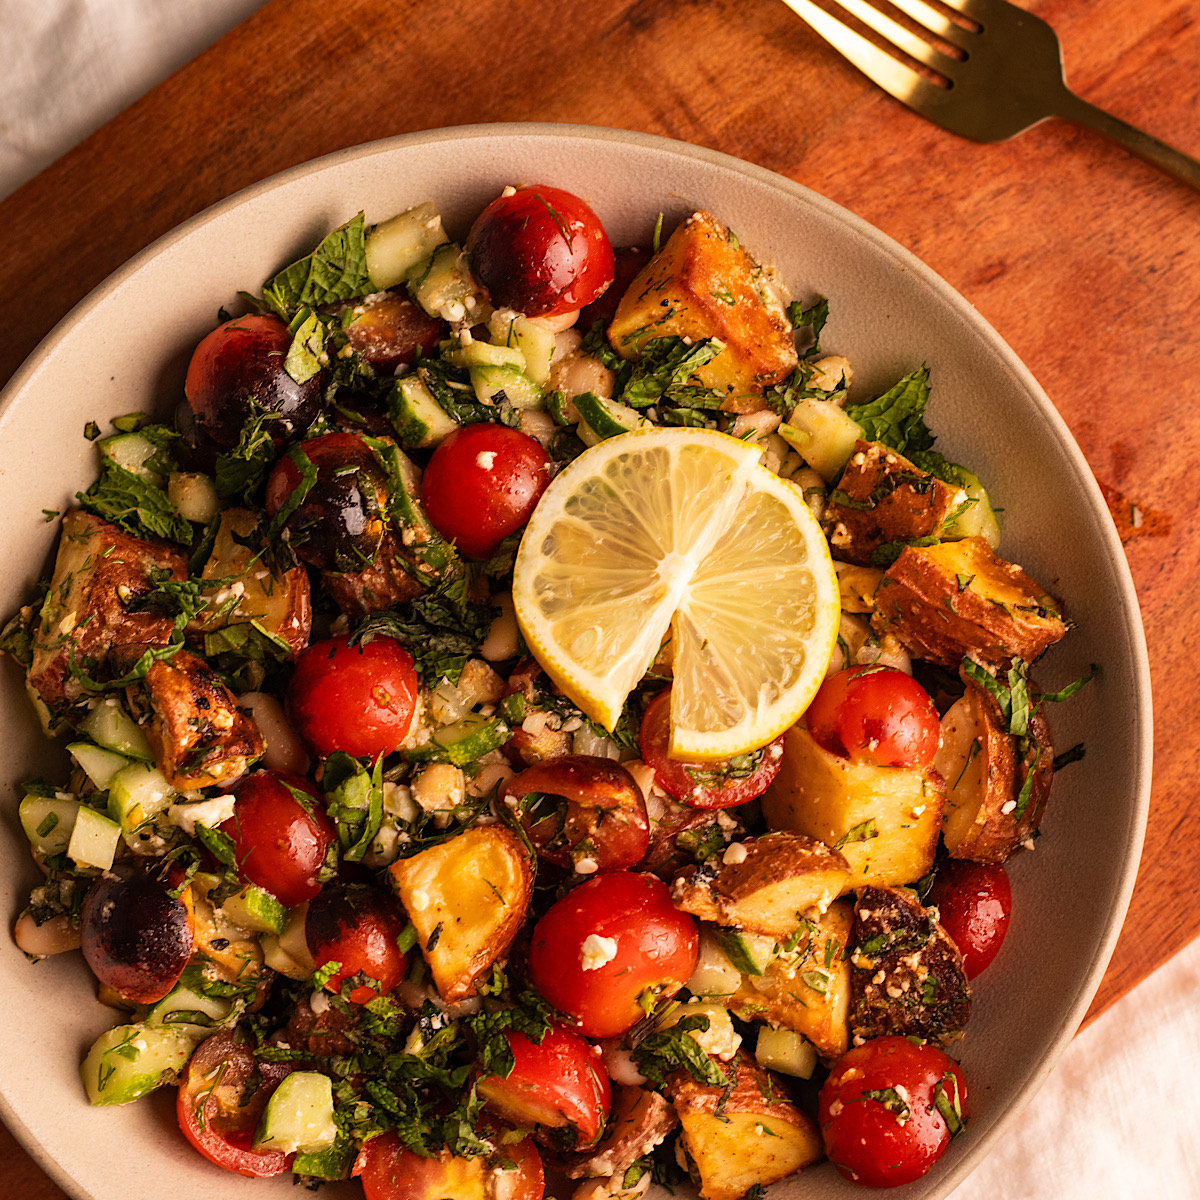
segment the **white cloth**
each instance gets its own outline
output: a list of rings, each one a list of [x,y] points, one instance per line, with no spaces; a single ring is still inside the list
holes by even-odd
[[[1026,1109],[1011,1134],[952,1196],[952,1200],[1185,1200],[1200,1198],[1200,1090],[1195,1082],[1200,1055],[1200,943],[1195,942],[1075,1039],[1054,1074]],[[259,0],[0,0],[0,22],[7,47],[16,47],[16,60],[0,72],[0,196],[6,195],[260,6]]]

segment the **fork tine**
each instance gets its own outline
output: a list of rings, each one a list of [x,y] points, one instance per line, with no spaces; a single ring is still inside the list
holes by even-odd
[[[892,4],[930,32],[950,43],[965,49],[969,48],[970,33],[922,0],[889,0]]]
[[[791,9],[876,84],[900,101],[919,110],[924,106],[934,106],[942,97],[942,89],[931,83],[910,67],[893,58],[839,20],[808,0],[783,0]]]
[[[987,5],[985,0],[942,0],[943,3],[970,19],[977,21],[982,21],[982,12]]]
[[[956,61],[933,46],[864,0],[836,0],[839,6],[911,57],[936,70],[944,70]]]

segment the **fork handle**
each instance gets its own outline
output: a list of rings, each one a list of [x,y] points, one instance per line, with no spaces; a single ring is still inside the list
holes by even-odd
[[[1193,158],[1085,101],[1068,90],[1065,90],[1057,106],[1057,115],[1091,128],[1119,144],[1145,161],[1195,189],[1200,190],[1200,162]]]

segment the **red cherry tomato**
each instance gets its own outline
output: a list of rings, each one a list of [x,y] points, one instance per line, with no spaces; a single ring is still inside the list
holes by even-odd
[[[557,315],[579,309],[595,300],[613,280],[614,258],[611,244],[597,216],[582,199],[561,189],[540,185],[520,188],[497,198],[483,210],[471,228],[466,245],[475,277],[487,288],[493,304],[532,316]]]
[[[812,738],[828,752],[855,762],[888,767],[926,767],[933,761],[940,735],[940,722],[931,697],[915,679],[900,670],[870,666],[848,668],[825,680],[809,707],[805,719]]]
[[[670,735],[670,688],[654,697],[644,713],[639,732],[639,744],[644,761],[653,767],[658,784],[675,799],[697,809],[722,809],[742,804],[760,795],[778,774],[782,760],[782,737],[759,751],[730,760],[699,763],[670,758],[668,754]]]
[[[372,758],[398,750],[410,728],[416,703],[418,681],[412,656],[398,641],[382,635],[353,647],[345,636],[313,643],[298,655],[289,693],[289,715],[295,728],[318,755],[327,756],[339,750],[360,758]]]
[[[1003,943],[1011,917],[1012,897],[1009,880],[1003,866],[948,859],[939,866],[928,904],[938,907],[939,922],[961,951],[967,978],[974,978],[991,963]]]
[[[399,949],[397,939],[407,925],[394,898],[371,885],[351,884],[323,890],[308,906],[305,923],[305,938],[316,968],[335,962],[341,965],[325,984],[326,990],[338,993],[344,981],[361,974],[371,981],[354,986],[347,997],[352,1004],[366,1004],[378,996],[390,993],[403,977],[408,965],[408,955]]]
[[[255,1151],[250,1148],[254,1134],[268,1100],[279,1083],[294,1067],[290,1063],[256,1062],[250,1049],[227,1030],[207,1038],[194,1052],[178,1088],[176,1107],[179,1126],[189,1141],[207,1159],[223,1169],[250,1177],[270,1177],[287,1171],[292,1157],[276,1150]],[[251,1091],[246,1082],[255,1074],[257,1086]]]
[[[447,1197],[505,1196],[507,1200],[541,1200],[544,1193],[544,1172],[539,1154],[530,1140],[504,1144],[498,1155],[505,1161],[492,1168],[484,1157],[455,1157],[444,1151],[432,1158],[420,1156],[402,1145],[396,1133],[390,1131],[365,1141],[357,1157],[351,1174],[360,1178],[366,1200],[443,1200]]]
[[[847,1052],[836,1063],[819,1094],[819,1119],[828,1157],[844,1177],[867,1187],[885,1187],[909,1183],[924,1175],[945,1150],[966,1109],[966,1083],[958,1064],[933,1045],[920,1045],[900,1036],[879,1037]],[[950,1113],[950,1124],[942,1111]]]
[[[529,977],[536,988],[556,1009],[577,1019],[579,1032],[593,1038],[616,1037],[628,1030],[646,1015],[639,998],[648,1004],[675,994],[693,973],[698,955],[697,922],[673,906],[667,885],[653,875],[615,872],[594,878],[576,888],[551,907],[534,928],[529,956]]]
[[[241,879],[267,890],[288,908],[316,897],[323,886],[319,878],[336,835],[313,786],[305,780],[288,772],[260,772],[250,775],[236,787],[234,816],[220,825],[220,830],[232,839]]]
[[[422,478],[422,501],[430,521],[443,536],[455,542],[462,553],[474,558],[487,558],[504,538],[520,529],[527,522],[550,479],[550,459],[537,440],[511,427],[481,422],[454,430],[435,450]]]
[[[512,1030],[505,1034],[515,1063],[508,1077],[487,1076],[479,1080],[478,1090],[493,1111],[518,1126],[539,1125],[549,1128],[574,1127],[578,1135],[577,1146],[589,1145],[599,1137],[611,1105],[610,1081],[598,1049],[563,1027],[552,1027],[539,1044]]]

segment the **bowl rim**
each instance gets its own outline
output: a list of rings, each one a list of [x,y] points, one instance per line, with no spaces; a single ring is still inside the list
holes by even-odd
[[[954,287],[900,243],[845,207],[776,172],[716,150],[663,136],[611,127],[549,122],[501,122],[468,124],[412,132],[356,145],[303,162],[238,190],[165,232],[111,273],[68,311],[37,345],[0,392],[0,426],[7,409],[60,343],[71,336],[76,326],[146,262],[242,204],[296,180],[341,165],[421,145],[504,138],[615,142],[700,161],[784,192],[842,224],[903,270],[919,277],[986,343],[1036,402],[1070,464],[1076,484],[1109,557],[1121,599],[1121,633],[1129,646],[1136,683],[1134,790],[1126,824],[1126,858],[1120,884],[1108,897],[1109,916],[1105,936],[1094,946],[1086,970],[1045,1053],[1014,1086],[1014,1099],[964,1155],[941,1171],[935,1195],[945,1197],[967,1177],[1033,1097],[1073,1038],[1100,984],[1123,927],[1138,872],[1150,805],[1153,747],[1153,721],[1150,667],[1139,603],[1131,571],[1109,510],[1091,469],[1065,421],[1026,365],[990,324]],[[52,1158],[0,1090],[0,1117],[38,1165],[70,1196],[90,1200],[85,1188]]]

